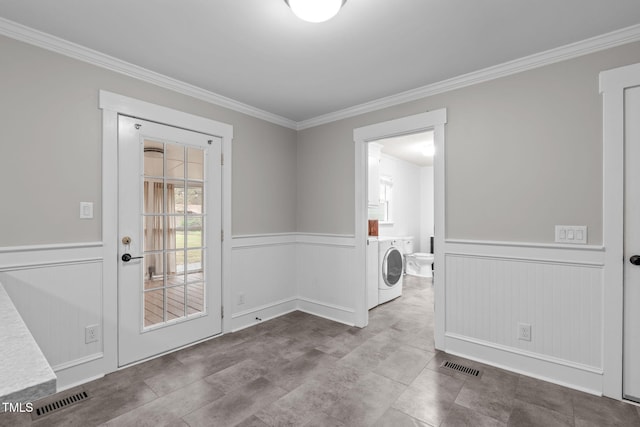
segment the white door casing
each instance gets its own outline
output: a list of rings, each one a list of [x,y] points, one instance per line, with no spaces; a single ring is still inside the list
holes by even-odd
[[[119,164],[118,213],[120,257],[118,275],[118,317],[119,366],[127,365],[221,333],[221,138],[124,116],[119,116],[119,131],[118,154]]]
[[[368,144],[373,141],[396,136],[430,130],[434,130],[434,142],[436,153],[434,160],[434,262],[437,273],[434,278],[435,327],[434,334],[436,348],[444,349],[445,315],[444,269],[445,209],[445,126],[447,119],[447,112],[444,108],[354,129],[353,137],[355,145],[355,238],[356,242],[355,265],[355,285],[358,290],[355,303],[356,311],[356,326],[363,327],[368,324],[366,277],[367,266],[366,251],[368,190],[367,180]]]
[[[103,295],[103,356],[100,369],[103,374],[118,370],[118,307],[117,280],[120,244],[118,233],[118,115],[126,115],[217,136],[222,139],[222,151],[224,158],[224,164],[222,170],[222,230],[225,236],[231,236],[231,191],[233,126],[224,123],[106,91],[101,90],[99,94],[99,107],[102,111],[102,220],[103,254],[104,262],[102,271]],[[231,306],[231,239],[226,237],[222,243],[222,295],[223,305]],[[222,318],[222,332],[228,332],[232,329],[229,316]]]
[[[640,63],[602,72],[600,76],[600,91],[603,97],[603,240],[605,250],[605,263],[603,271],[603,394],[614,399],[623,399],[623,381],[624,275],[625,263],[629,261],[624,251],[624,245],[626,234],[624,229],[625,179],[625,117],[625,95],[629,89],[640,86]]]
[[[623,397],[640,403],[640,86],[625,89],[625,103],[624,107],[625,125],[625,157],[624,230],[624,250],[623,325]]]

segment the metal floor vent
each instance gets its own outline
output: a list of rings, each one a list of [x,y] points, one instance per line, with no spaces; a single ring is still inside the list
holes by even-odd
[[[77,393],[65,396],[52,402],[36,406],[31,413],[32,417],[32,421],[38,419],[65,408],[85,400],[89,397],[87,391],[82,391]]]
[[[470,367],[453,362],[449,361],[444,361],[441,366],[448,369],[454,370],[469,376],[476,377],[481,377],[481,371]]]

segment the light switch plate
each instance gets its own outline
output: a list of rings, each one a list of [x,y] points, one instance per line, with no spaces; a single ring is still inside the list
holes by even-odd
[[[93,203],[91,202],[80,202],[80,219],[93,219]]]
[[[587,244],[587,226],[578,226],[556,225],[555,228],[555,242],[558,243],[581,244]]]

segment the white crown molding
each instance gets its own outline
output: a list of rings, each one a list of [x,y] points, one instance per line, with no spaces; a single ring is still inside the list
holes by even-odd
[[[52,51],[78,60],[143,81],[229,109],[247,115],[295,130],[297,126],[296,122],[286,118],[251,106],[232,99],[164,75],[160,74],[77,44],[31,28],[0,17],[0,34],[26,43]]]
[[[548,65],[640,40],[640,24],[639,24],[539,53],[500,64],[428,85],[354,106],[306,120],[297,123],[297,130],[301,130],[360,115],[465,87]]]
[[[514,74],[640,40],[640,24],[625,28],[553,49],[417,88],[298,122],[269,112],[178,80],[129,63],[99,52],[0,17],[0,34],[27,43],[125,75],[244,114],[295,130],[302,130],[371,112]]]

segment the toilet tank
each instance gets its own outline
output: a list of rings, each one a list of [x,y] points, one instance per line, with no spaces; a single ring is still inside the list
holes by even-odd
[[[412,236],[407,236],[402,239],[402,250],[403,254],[411,254],[415,252],[414,249],[414,237]]]

